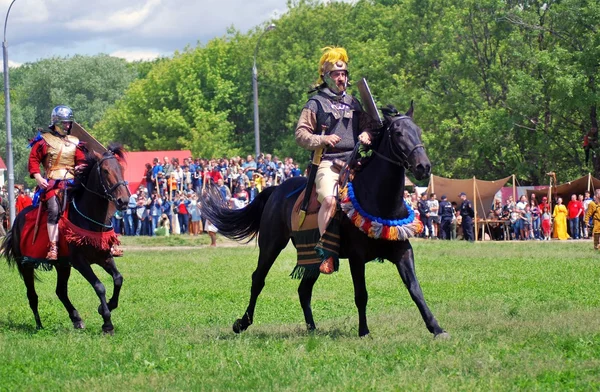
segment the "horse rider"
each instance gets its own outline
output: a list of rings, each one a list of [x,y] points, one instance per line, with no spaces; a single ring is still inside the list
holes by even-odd
[[[59,105],[52,110],[50,124],[47,129],[40,129],[38,134],[30,143],[31,150],[28,165],[30,177],[35,179],[40,192],[40,201],[45,201],[48,212],[47,225],[49,241],[49,250],[45,259],[53,261],[57,260],[58,254],[57,242],[59,237],[58,223],[63,209],[56,194],[61,193],[63,197],[67,197],[65,193],[67,182],[74,178],[74,172],[83,168],[85,161],[85,148],[78,138],[70,134],[73,125],[74,117],[72,109],[64,105]],[[118,249],[112,249],[114,255],[121,255],[122,251]],[[40,166],[44,166],[45,178],[40,171]]]
[[[325,149],[322,159],[318,166],[315,181],[317,199],[321,204],[318,214],[318,226],[322,236],[336,210],[337,186],[341,169],[340,165],[334,165],[334,160],[340,159],[345,161],[351,154],[357,141],[367,145],[371,144],[373,123],[373,119],[364,112],[358,100],[346,92],[348,84],[348,56],[346,50],[341,47],[325,47],[319,62],[319,77],[317,83],[311,93],[316,92],[305,105],[301,113],[295,132],[296,142],[302,147],[313,152],[320,149]],[[334,265],[333,258],[329,257],[320,264],[320,271],[325,274],[333,273]]]
[[[473,226],[474,210],[471,201],[467,199],[466,193],[462,192],[458,195],[462,201],[459,209],[462,220],[463,238],[473,243],[474,239],[474,230]]]

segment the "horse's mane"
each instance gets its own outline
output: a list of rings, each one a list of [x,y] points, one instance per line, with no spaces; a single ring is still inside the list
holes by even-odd
[[[85,156],[85,165],[83,169],[75,173],[75,180],[70,186],[71,192],[76,192],[83,188],[82,183],[86,181],[95,165],[101,158],[107,154],[111,154],[116,157],[121,165],[125,162],[125,157],[126,149],[119,143],[113,142],[109,144],[106,152],[102,155],[98,155],[94,152],[86,149]]]

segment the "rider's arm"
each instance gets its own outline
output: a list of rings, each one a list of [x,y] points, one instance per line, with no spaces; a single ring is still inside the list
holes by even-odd
[[[304,108],[301,113],[295,132],[295,137],[297,144],[306,149],[311,150],[315,150],[325,146],[325,136],[315,134],[315,129],[317,125],[316,114],[308,108]]]
[[[78,143],[80,144],[78,145],[75,154],[75,166],[79,166],[80,165],[85,164],[86,159],[84,150],[83,149],[82,143]]]
[[[32,146],[31,151],[29,157],[28,165],[28,169],[31,178],[35,178],[35,174],[41,174],[40,166],[42,165],[43,159],[47,152],[47,145],[45,141],[41,139]]]

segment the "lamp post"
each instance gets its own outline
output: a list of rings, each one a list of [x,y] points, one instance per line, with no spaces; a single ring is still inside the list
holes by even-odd
[[[259,122],[258,93],[258,88],[257,69],[256,62],[259,45],[261,39],[265,33],[276,28],[275,24],[271,24],[265,28],[265,29],[258,39],[255,47],[253,61],[252,77],[253,87],[254,116],[254,123],[255,145],[255,152],[256,158],[260,153],[260,145]]]
[[[13,5],[16,0],[13,0],[10,5],[7,12],[4,25],[4,34],[2,46],[3,48],[3,61],[4,83],[5,111],[6,133],[6,151],[7,161],[8,183],[9,215],[9,220],[11,228],[16,215],[14,189],[14,174],[13,159],[12,136],[11,122],[10,103],[9,75],[8,58],[6,36],[6,28],[9,14]]]

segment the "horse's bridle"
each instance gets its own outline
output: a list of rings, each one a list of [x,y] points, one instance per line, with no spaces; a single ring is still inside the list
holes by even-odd
[[[101,171],[101,164],[105,161],[109,159],[118,159],[112,154],[100,158],[100,160],[95,163],[97,173],[104,193],[102,194],[91,189],[86,186],[83,182],[81,183],[84,189],[89,192],[101,197],[113,203],[116,199],[113,194],[118,187],[123,186],[127,187],[127,181],[120,181],[115,184],[111,187],[108,187],[106,180]]]
[[[407,119],[411,119],[411,116],[401,115],[394,118],[387,127],[385,131],[388,136],[387,140],[392,157],[398,159],[396,160],[392,159],[374,149],[372,151],[379,157],[389,162],[398,166],[406,168],[408,170],[410,167],[409,161],[409,157],[419,148],[424,148],[424,145],[421,143],[414,146],[408,154],[405,153],[401,150],[397,150],[394,143],[392,143],[392,136],[391,127],[399,121]]]

